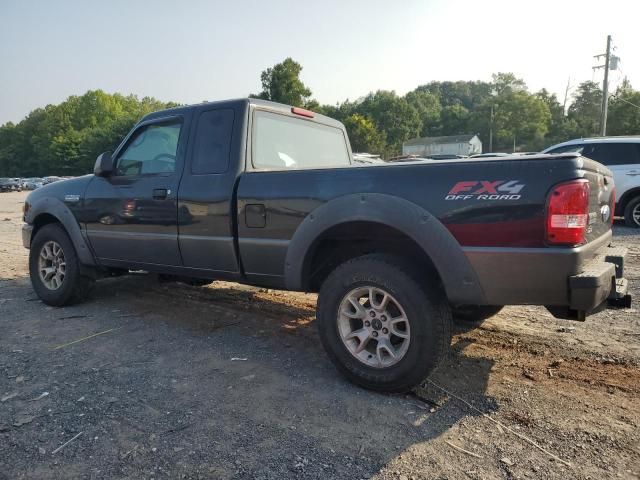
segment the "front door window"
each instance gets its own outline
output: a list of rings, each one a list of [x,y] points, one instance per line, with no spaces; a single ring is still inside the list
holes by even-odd
[[[155,124],[144,126],[138,129],[129,140],[126,147],[118,158],[115,172],[115,176],[132,176],[174,173],[176,168],[176,155],[181,126],[180,121],[171,123]]]

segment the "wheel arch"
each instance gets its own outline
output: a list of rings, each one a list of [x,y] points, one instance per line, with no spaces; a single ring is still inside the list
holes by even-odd
[[[441,280],[449,301],[453,304],[484,304],[484,295],[476,274],[457,241],[445,227],[431,214],[420,206],[401,198],[385,194],[362,193],[343,196],[327,202],[308,214],[298,227],[291,240],[287,251],[285,265],[285,285],[288,290],[309,290],[311,278],[310,266],[318,246],[331,230],[346,225],[383,225],[386,230],[391,229],[399,233],[418,247],[435,269]],[[373,239],[371,243],[375,247],[377,240]]]
[[[640,196],[640,187],[635,187],[628,190],[620,197],[619,201],[616,202],[615,215],[622,216],[627,205],[631,201],[635,198]]]
[[[33,204],[30,207],[25,218],[26,222],[34,226],[31,236],[31,241],[42,227],[48,224],[57,223],[61,225],[69,236],[75,248],[81,264],[92,266],[96,265],[95,259],[86,239],[83,235],[79,224],[72,212],[63,202],[56,198],[49,197],[45,197],[38,200]]]

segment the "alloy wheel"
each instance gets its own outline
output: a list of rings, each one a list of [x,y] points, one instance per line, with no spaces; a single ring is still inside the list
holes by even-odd
[[[345,295],[339,306],[337,322],[338,329],[342,342],[350,353],[365,365],[376,368],[385,368],[395,365],[406,355],[410,341],[410,324],[404,309],[395,297],[381,288],[372,286],[362,286],[352,290]]]
[[[632,211],[632,218],[635,224],[640,227],[640,203],[639,203],[637,204],[636,204]]]
[[[46,242],[41,249],[38,261],[38,269],[39,277],[45,287],[50,290],[56,290],[60,288],[64,281],[66,270],[66,263],[63,248],[56,242],[51,240]]]

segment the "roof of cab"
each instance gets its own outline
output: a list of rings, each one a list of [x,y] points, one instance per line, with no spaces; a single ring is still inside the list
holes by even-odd
[[[142,120],[144,121],[167,116],[184,114],[189,111],[196,110],[206,110],[212,107],[217,107],[221,108],[228,107],[236,107],[250,105],[254,106],[262,110],[266,110],[281,114],[303,119],[309,121],[313,121],[341,128],[343,128],[342,123],[330,117],[314,112],[312,117],[302,116],[292,113],[292,106],[266,100],[254,98],[239,98],[234,99],[206,102],[190,105],[181,106],[153,112],[145,116]]]

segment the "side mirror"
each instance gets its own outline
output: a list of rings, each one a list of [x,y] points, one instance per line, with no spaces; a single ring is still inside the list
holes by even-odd
[[[113,163],[113,159],[110,152],[104,152],[97,157],[94,167],[94,175],[99,176],[109,176],[113,171],[114,166]]]

